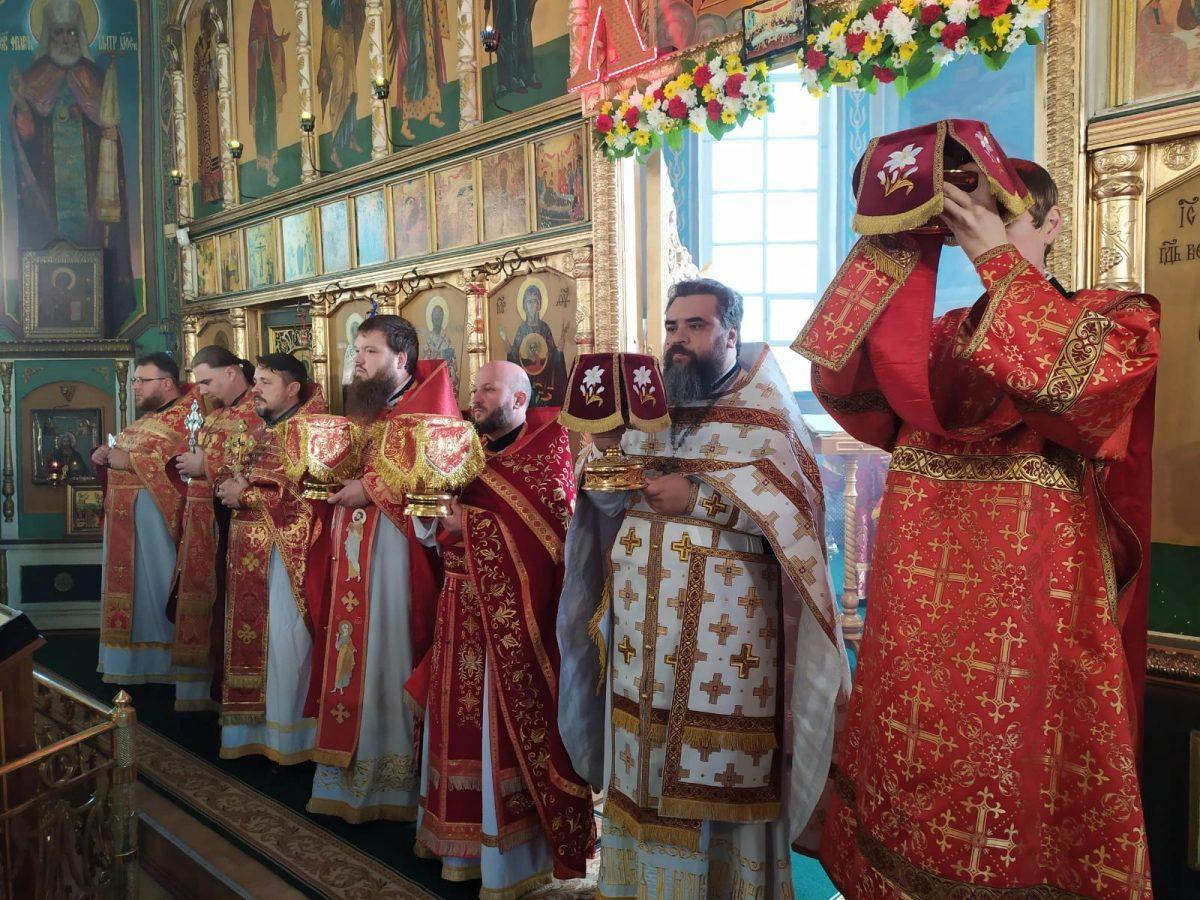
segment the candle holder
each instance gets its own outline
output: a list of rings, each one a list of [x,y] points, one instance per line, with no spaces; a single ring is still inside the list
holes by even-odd
[[[300,128],[303,133],[308,134],[312,133],[315,128],[315,115],[310,111],[304,111],[300,113],[299,120]]]
[[[653,433],[667,428],[670,424],[661,372],[657,360],[648,355],[627,353],[579,354],[568,379],[565,404],[559,415],[559,422],[572,431],[596,435],[627,428]],[[610,492],[645,488],[644,465],[624,455],[618,445],[604,449],[602,456],[589,462],[584,468],[583,489]]]
[[[372,81],[372,92],[375,98],[381,100],[385,100],[389,97],[390,87],[388,80],[382,76],[376,76]]]
[[[243,151],[243,144],[239,140],[233,139],[227,140],[227,148],[231,158],[237,160],[241,158]]]
[[[47,484],[56,487],[67,484],[68,470],[66,466],[62,464],[60,460],[53,458],[51,454],[46,461],[46,473]]]

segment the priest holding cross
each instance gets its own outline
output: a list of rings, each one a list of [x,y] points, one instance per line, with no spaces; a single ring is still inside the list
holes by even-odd
[[[568,388],[563,424],[594,433],[605,454],[588,462],[566,545],[566,578],[557,621],[561,660],[558,723],[575,768],[596,789],[606,788],[598,896],[791,896],[790,846],[807,824],[826,785],[833,740],[835,704],[848,695],[849,672],[825,563],[821,485],[804,424],[770,347],[740,344],[742,297],[717,281],[699,280],[674,285],[667,302],[663,383],[671,418],[639,423],[632,414],[654,385],[649,366],[631,369],[627,354],[580,358]],[[639,432],[627,432],[616,447],[625,406]],[[647,480],[640,492],[634,488],[643,470]]]

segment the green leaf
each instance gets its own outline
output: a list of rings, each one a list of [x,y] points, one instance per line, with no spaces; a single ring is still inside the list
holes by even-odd
[[[937,68],[930,53],[918,50],[909,61],[905,71],[909,82],[908,89],[912,89],[916,86],[914,82],[927,77],[931,71]]]
[[[1009,59],[1010,54],[1002,50],[981,54],[985,67],[992,71],[998,71],[1002,69]]]
[[[665,137],[667,145],[673,151],[678,152],[682,149],[683,143],[683,130],[678,128],[666,133]]]
[[[1025,28],[1026,40],[1029,45],[1037,45],[1041,43],[1041,37],[1037,28],[1030,27]]]
[[[683,60],[681,68],[684,73],[691,74],[695,71],[699,64],[694,59],[688,58]]]

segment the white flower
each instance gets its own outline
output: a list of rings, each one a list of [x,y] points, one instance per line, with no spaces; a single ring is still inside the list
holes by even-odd
[[[1026,43],[1026,36],[1024,30],[1013,30],[1005,41],[1004,50],[1010,53],[1015,51]]]
[[[940,66],[953,59],[955,55],[954,51],[947,48],[943,45],[939,43],[931,49],[930,53],[934,63]]]
[[[891,152],[883,168],[893,173],[916,166],[917,158],[924,148],[915,145],[910,143],[900,150]]]
[[[630,94],[628,101],[629,105],[634,108],[640,109],[644,98],[642,94],[636,91],[635,91]]]
[[[832,30],[832,25],[827,25],[818,32],[817,40],[814,45],[819,48],[828,45],[832,39],[831,28]]]
[[[1013,17],[1012,26],[1014,32],[1023,30],[1030,27],[1037,28],[1041,21],[1042,15],[1036,12],[1030,12],[1026,8],[1022,7],[1018,13]]]
[[[651,370],[647,365],[634,370],[633,375],[635,387],[642,388],[650,385],[651,377]],[[653,392],[653,386],[650,391]]]
[[[959,55],[965,54],[971,50],[978,51],[971,43],[969,37],[963,35],[955,44],[954,52]]]
[[[899,45],[911,41],[914,33],[914,20],[897,6],[890,11],[883,24],[883,28],[892,39],[895,44]]]
[[[656,130],[661,130],[668,117],[666,113],[658,106],[657,106],[646,112],[644,119],[649,128]]]
[[[971,0],[953,0],[946,13],[946,18],[948,22],[953,23],[964,24],[969,16],[971,5]]]
[[[829,47],[831,54],[837,57],[843,57],[847,55],[845,36],[844,34],[830,42]]]
[[[879,32],[881,27],[879,22],[874,15],[869,15],[860,21],[863,23],[862,31],[868,35],[873,35]]]
[[[693,126],[701,130],[705,130],[707,126],[707,113],[705,107],[697,107],[690,110],[688,115],[689,123]]]
[[[626,135],[615,135],[613,143],[614,148],[618,151],[624,150],[629,145],[630,141],[629,137]]]
[[[713,73],[710,79],[710,84],[714,91],[721,91],[727,81],[728,73],[722,68],[713,69]],[[712,68],[711,63],[709,68]]]
[[[584,371],[583,382],[583,386],[599,385],[604,374],[604,370],[600,365],[595,365]]]
[[[806,68],[802,68],[800,71],[800,78],[806,87],[811,87],[817,83],[818,77],[817,73],[813,70]]]
[[[693,107],[697,105],[697,92],[695,88],[688,88],[679,91],[678,95],[689,107]]]
[[[855,19],[850,25],[847,30],[848,33],[853,33],[855,34],[864,32],[866,28],[865,19]],[[868,16],[868,18],[873,18],[872,16]]]
[[[744,94],[748,100],[756,100],[763,94],[762,85],[757,82],[750,81],[745,83],[744,88]]]

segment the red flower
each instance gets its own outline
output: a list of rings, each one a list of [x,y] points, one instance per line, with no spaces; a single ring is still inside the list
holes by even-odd
[[[856,33],[847,33],[845,37],[847,52],[852,55],[856,55],[862,51],[865,44],[866,34],[862,32]]]
[[[928,26],[939,20],[942,13],[942,7],[936,3],[933,3],[922,6],[921,11],[921,23]]]
[[[878,5],[872,12],[873,17],[882,24],[890,13],[895,8],[895,4],[891,2],[885,2]]]
[[[692,74],[693,79],[693,83],[696,88],[701,89],[711,81],[712,72],[707,65],[701,65],[696,68]]]
[[[595,124],[598,131],[602,134],[607,134],[614,128],[614,121],[611,115],[606,114],[602,114],[597,117]]]
[[[655,90],[653,95],[656,102],[662,103],[666,101],[665,93],[662,88],[660,88]]]
[[[879,83],[887,84],[893,82],[896,77],[895,72],[890,68],[878,66],[873,66],[873,73]]]
[[[825,66],[827,62],[827,56],[821,51],[811,47],[807,52],[805,60],[806,67],[813,70],[819,70]]]
[[[966,35],[967,29],[966,24],[956,23],[949,23],[944,26],[941,36],[941,42],[947,49],[954,49],[958,41]]]
[[[1010,5],[1009,0],[979,0],[980,11],[981,15],[994,18],[1007,12]]]
[[[742,88],[747,76],[743,73],[735,73],[728,76],[725,85],[725,92],[729,97],[736,98],[743,97]]]
[[[668,115],[672,118],[681,120],[688,118],[688,109],[687,105],[682,98],[677,95],[670,100],[668,107]]]
[[[713,99],[708,102],[706,106],[708,118],[713,121],[719,121],[722,113],[722,104],[718,99]]]
[[[639,122],[640,112],[638,108],[632,106],[625,111],[624,118],[625,124],[632,130],[636,128]]]

